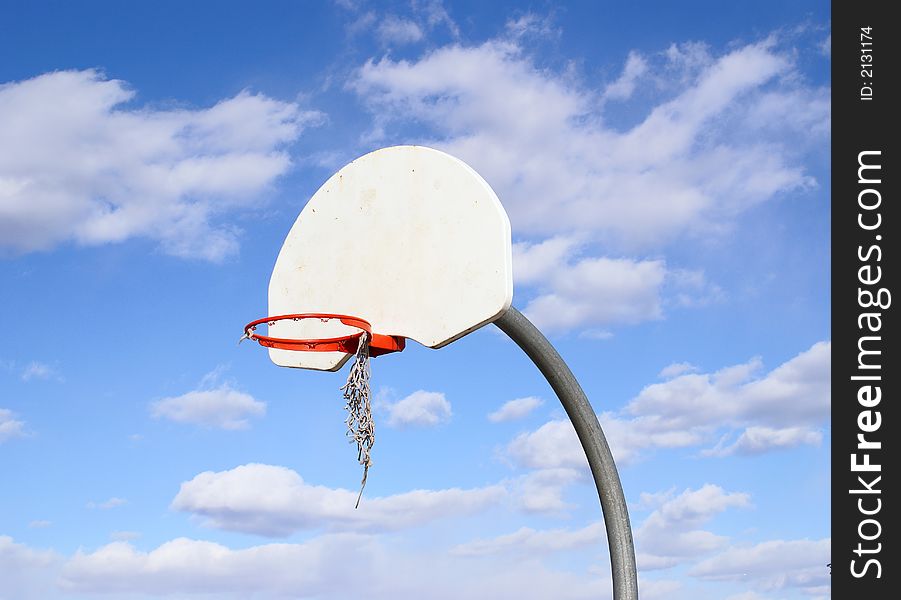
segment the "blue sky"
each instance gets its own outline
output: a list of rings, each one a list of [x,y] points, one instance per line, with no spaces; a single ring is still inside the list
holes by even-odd
[[[0,294],[7,332],[0,344],[0,598],[423,598],[609,598],[609,563],[596,494],[566,416],[542,377],[511,342],[489,326],[437,352],[417,346],[373,361],[377,438],[364,501],[353,511],[360,468],[344,436],[341,374],[278,369],[260,348],[235,344],[244,323],[265,314],[268,277],[284,237],[305,202],[336,169],[370,150],[400,143],[428,144],[464,159],[492,185],[511,216],[516,304],[550,337],[583,385],[607,433],[620,468],[636,536],[642,597],[745,600],[829,598],[829,268],[830,20],[825,2],[456,3],[424,0],[390,3],[343,0],[330,3],[0,2]]]

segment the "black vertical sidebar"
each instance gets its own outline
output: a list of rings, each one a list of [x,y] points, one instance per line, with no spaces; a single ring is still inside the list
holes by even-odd
[[[832,248],[832,597],[841,599],[864,598],[871,600],[897,598],[901,587],[901,565],[896,563],[901,536],[896,528],[899,496],[887,489],[899,490],[898,457],[901,453],[899,397],[901,374],[894,303],[901,301],[897,284],[900,267],[896,249],[901,230],[898,218],[897,176],[899,172],[895,122],[901,118],[901,106],[895,81],[901,68],[897,40],[901,32],[901,24],[889,15],[891,3],[836,0],[832,6]]]

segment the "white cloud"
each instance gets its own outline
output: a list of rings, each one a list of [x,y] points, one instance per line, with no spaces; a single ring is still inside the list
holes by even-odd
[[[529,36],[534,37],[558,37],[560,34],[560,30],[554,27],[552,20],[548,17],[543,17],[533,13],[526,13],[515,18],[509,19],[505,24],[505,29],[508,35],[513,38],[518,40]]]
[[[543,400],[537,397],[530,396],[511,400],[506,402],[497,410],[488,415],[488,420],[495,423],[515,420],[524,418],[534,410],[543,404]]]
[[[60,593],[188,597],[249,598],[343,598],[366,597],[375,600],[415,597],[449,600],[463,597],[482,600],[513,596],[527,600],[552,597],[566,600],[610,597],[609,569],[602,558],[585,573],[550,570],[546,555],[603,546],[604,532],[601,522],[576,529],[533,530],[527,527],[506,535],[463,543],[449,550],[407,547],[394,537],[352,533],[327,534],[299,543],[273,543],[235,548],[208,541],[177,538],[145,552],[122,540],[92,550],[80,549],[67,560],[50,551],[35,550],[0,535],[0,596],[26,600],[55,597]],[[715,581],[733,581],[765,593],[795,588],[807,594],[828,589],[829,540],[768,541],[754,546],[732,547],[689,568],[692,576]],[[686,492],[672,500],[673,513],[666,517],[677,527],[712,516],[724,507],[741,506],[729,494]],[[641,579],[643,598],[672,598],[679,582]],[[346,577],[348,564],[353,564],[354,577]],[[680,496],[687,506],[678,507]]]
[[[54,369],[47,364],[36,361],[32,361],[23,368],[20,376],[22,380],[27,382],[32,380],[39,379],[44,380],[52,378],[60,380],[60,378]]]
[[[636,52],[632,51],[628,56],[624,67],[622,73],[618,79],[607,86],[602,94],[605,99],[620,100],[626,100],[630,98],[636,86],[636,81],[648,71],[648,65],[644,58]]]
[[[603,329],[587,329],[579,332],[579,337],[584,339],[601,340],[607,340],[611,339],[615,336],[611,331]]]
[[[575,468],[559,468],[539,469],[522,476],[514,485],[516,501],[521,509],[529,513],[540,513],[561,514],[573,507],[563,501],[563,493],[566,487],[577,480],[584,478],[583,472]]]
[[[296,140],[305,127],[322,119],[318,113],[301,111],[300,106],[245,91],[204,109],[138,107],[131,105],[137,95],[123,81],[108,79],[96,70],[51,72],[28,80],[0,84],[0,206],[0,245],[19,253],[50,248],[69,241],[84,245],[100,245],[138,237],[154,240],[169,254],[217,261],[237,250],[237,229],[217,222],[219,216],[248,204],[291,164],[284,147]]]
[[[423,38],[424,34],[421,28],[413,21],[395,16],[394,15],[383,18],[376,29],[376,33],[383,43],[392,44],[406,44],[419,41]]]
[[[555,420],[544,424],[535,431],[520,434],[507,445],[507,454],[522,466],[535,469],[572,468],[584,469],[588,467],[587,459],[570,420]]]
[[[519,466],[534,469],[567,468],[583,469],[588,467],[587,459],[570,420],[554,420],[546,423],[534,431],[520,434],[507,445],[506,452]],[[623,420],[610,413],[603,413],[598,417],[612,452],[617,461],[627,463],[636,459],[641,449],[659,447],[684,447],[699,444],[704,439],[697,432],[661,429],[655,421],[644,419]]]
[[[127,500],[117,497],[112,497],[107,500],[102,502],[97,502],[91,501],[86,504],[86,508],[93,509],[107,510],[127,504]]]
[[[371,9],[363,10],[363,3],[353,0],[339,0],[336,4],[349,12],[353,20],[346,25],[347,32],[351,35],[357,35],[363,32],[371,32],[385,46],[409,44],[423,40],[427,33],[432,33],[436,28],[443,27],[455,38],[459,37],[458,27],[447,11],[441,0],[416,0],[410,4],[410,15],[403,17],[396,14],[379,15],[377,11]]]
[[[465,490],[455,488],[435,491],[417,490],[380,498],[367,498],[354,510],[358,492],[308,484],[295,471],[282,467],[259,464],[247,464],[228,471],[202,473],[182,485],[171,506],[175,510],[193,513],[205,519],[205,524],[217,528],[269,536],[286,536],[298,530],[311,529],[395,530],[416,526],[438,519],[470,514],[500,502],[507,495],[503,487],[495,486]]]
[[[759,131],[783,132],[807,132],[811,138],[820,138],[828,135],[830,130],[831,102],[829,97],[821,95],[818,91],[800,89],[802,90],[777,90],[761,95],[754,107],[743,116],[746,128]],[[785,106],[792,103],[798,103],[807,106],[807,113],[789,116],[785,112]]]
[[[826,565],[831,561],[831,539],[816,540],[773,540],[746,547],[733,547],[690,568],[689,574],[703,579],[725,581],[736,581],[763,591],[772,591],[790,588],[810,589],[829,585],[829,570]]]
[[[451,405],[443,393],[418,390],[397,402],[383,404],[388,412],[387,424],[392,427],[421,426],[434,426],[449,421],[452,415]]]
[[[676,566],[682,562],[679,558],[667,556],[660,556],[653,554],[638,552],[636,554],[636,565],[639,572],[644,573],[652,571],[667,569]]]
[[[19,437],[23,437],[27,434],[24,429],[25,423],[14,418],[14,415],[11,410],[0,408],[0,443]]]
[[[681,448],[694,446],[702,443],[706,438],[707,429],[695,428],[684,429],[669,427],[661,423],[653,416],[624,419],[613,413],[606,412],[599,415],[599,420],[607,437],[610,448],[616,460],[625,464],[639,459],[642,450],[653,448]]]
[[[418,9],[422,14],[427,24],[431,28],[442,26],[447,29],[450,35],[455,38],[459,38],[460,34],[459,29],[456,23],[452,18],[445,7],[442,0],[426,0],[422,1],[414,2],[414,9]]]
[[[731,507],[745,508],[750,506],[750,497],[746,493],[728,492],[716,485],[706,484],[697,490],[687,489],[677,496],[668,499],[645,519],[635,533],[636,542],[638,549],[637,558],[645,570],[668,568],[707,554],[724,546],[729,539],[698,527],[717,514]]]
[[[693,308],[706,306],[723,300],[725,293],[718,285],[707,280],[706,274],[702,270],[682,269],[669,269],[667,273],[667,282],[668,302],[676,306]]]
[[[749,591],[747,592],[741,592],[741,593],[728,596],[725,600],[768,600],[770,599],[755,592]]]
[[[752,422],[773,427],[820,423],[828,417],[830,406],[830,384],[831,342],[820,342],[763,376],[755,377],[762,365],[759,359],[722,369],[712,374],[685,374],[665,382],[647,386],[627,405],[626,412],[636,416],[651,416],[674,429],[678,427],[689,428],[712,424]]]
[[[422,140],[461,157],[487,178],[505,203],[516,231],[531,236],[555,236],[580,232],[619,248],[659,247],[680,235],[717,235],[725,231],[739,213],[778,194],[816,185],[797,160],[798,152],[822,149],[826,136],[811,138],[811,132],[828,132],[828,88],[810,88],[794,68],[792,51],[771,40],[739,47],[714,58],[703,48],[685,46],[641,59],[631,54],[621,79],[610,93],[624,97],[645,78],[670,96],[649,110],[638,124],[620,131],[606,124],[600,98],[604,92],[581,84],[568,73],[557,74],[538,66],[518,42],[498,38],[477,46],[445,45],[413,61],[385,58],[362,65],[350,84],[368,104],[380,129],[396,119],[405,123],[414,118],[432,128],[432,138]],[[796,117],[809,123],[805,132],[781,128],[777,124]],[[773,100],[782,110],[751,114],[764,96]]]
[[[641,596],[642,600],[670,600],[677,597],[675,593],[682,588],[682,582],[674,580],[666,580],[644,579],[640,574],[639,579],[639,588],[641,591]]]
[[[661,318],[662,312],[660,289],[664,282],[666,270],[662,260],[637,261],[623,258],[618,259],[602,257],[581,259],[574,263],[559,266],[550,276],[548,291],[540,293],[526,305],[524,312],[541,330],[558,331],[580,326],[593,326],[617,323],[634,323]]]
[[[249,427],[249,418],[259,418],[266,414],[266,403],[255,399],[251,395],[234,390],[226,383],[215,389],[191,391],[180,396],[165,398],[151,403],[150,410],[153,417],[164,418],[181,423],[188,423],[230,430],[245,429]]]
[[[225,379],[225,375],[229,369],[229,365],[221,364],[215,367],[210,371],[204,374],[199,383],[199,389],[208,389],[228,383]]]
[[[673,363],[662,369],[657,376],[663,379],[669,379],[683,374],[698,371],[697,367],[687,362],[682,362],[678,363]]]
[[[67,563],[62,579],[64,588],[82,592],[139,592],[157,594],[191,593],[256,594],[263,598],[287,595],[295,597],[314,596],[328,590],[331,598],[358,594],[356,584],[366,585],[369,598],[420,597],[425,588],[435,591],[429,597],[447,598],[464,597],[481,598],[504,597],[502,590],[524,598],[557,597],[586,598],[609,594],[609,574],[603,561],[589,569],[602,577],[592,588],[582,576],[571,577],[559,593],[552,593],[547,582],[563,583],[559,574],[546,571],[545,555],[601,547],[605,541],[604,523],[598,522],[579,528],[538,530],[527,527],[495,537],[474,540],[432,553],[418,548],[414,556],[389,543],[390,538],[357,534],[328,534],[300,544],[269,544],[236,550],[217,544],[180,538],[145,554],[122,542],[108,545],[92,553],[80,552]],[[658,506],[635,532],[639,546],[650,546],[656,554],[638,553],[639,562],[646,571],[694,562],[689,573],[702,579],[742,581],[760,590],[777,590],[791,585],[807,591],[822,583],[814,571],[825,568],[819,557],[828,558],[828,541],[773,541],[750,547],[732,547],[701,562],[696,561],[724,547],[728,539],[697,528],[729,508],[747,508],[750,504],[747,494],[726,491],[709,483],[698,489],[644,496]],[[649,597],[666,598],[680,585],[672,580],[642,580]],[[353,562],[357,576],[342,583],[342,591],[337,596],[331,583],[337,575],[329,570]],[[507,588],[487,573],[506,573]],[[406,572],[401,589],[397,579],[388,573]],[[477,589],[460,588],[465,581],[478,581]],[[231,579],[223,582],[214,574],[225,571]],[[787,575],[796,563],[802,567],[798,573]],[[530,584],[521,588],[524,576]]]
[[[368,11],[361,13],[352,21],[346,25],[346,30],[351,36],[356,35],[362,32],[369,31],[376,22],[378,18],[374,11]],[[352,10],[356,11],[358,7],[346,7]]]
[[[763,453],[774,449],[795,447],[801,445],[819,445],[822,440],[822,432],[803,427],[791,427],[778,429],[759,426],[755,426],[746,428],[733,444],[723,447],[716,447],[704,453],[716,456],[725,456],[737,454],[742,455],[750,455]]]
[[[272,544],[234,550],[216,543],[180,538],[165,543],[148,553],[140,552],[127,542],[113,542],[91,553],[79,550],[64,566],[60,583],[63,588],[74,592],[115,594],[140,593],[156,595],[203,593],[207,594],[246,595],[261,592],[276,595],[282,594],[312,596],[331,578],[339,581],[347,564],[355,564],[355,577],[359,574],[364,581],[367,573],[362,573],[356,568],[370,562],[365,556],[373,547],[366,537],[344,534],[317,539],[304,544]]]
[[[50,550],[35,550],[17,542],[9,536],[0,535],[0,598],[7,598],[19,600],[43,599],[53,597],[52,583],[60,557]]]
[[[744,431],[738,441],[727,447],[724,440],[704,453],[711,455],[758,453],[787,448],[802,444],[819,444],[822,436],[817,429],[829,419],[831,342],[820,342],[764,375],[757,375],[762,366],[759,359],[721,369],[713,374],[687,373],[664,382],[647,385],[618,416],[608,413],[601,415],[601,421],[617,459],[632,460],[643,450],[658,447],[686,447],[699,445],[718,432]]]
[[[517,284],[533,285],[539,292],[527,304],[524,311],[538,327],[548,331],[558,331],[578,327],[590,327],[580,335],[605,339],[613,334],[597,326],[613,324],[626,324],[661,318],[663,302],[661,292],[668,279],[672,280],[662,260],[636,260],[625,258],[595,257],[577,257],[582,244],[577,237],[557,236],[538,242],[518,242],[513,245],[514,278]],[[685,293],[677,282],[673,287],[680,295]]]
[[[709,443],[719,435],[721,442],[701,453],[710,456],[722,456],[734,454],[753,454],[789,448],[803,444],[818,445],[823,436],[818,428],[829,419],[831,342],[819,342],[766,374],[757,375],[762,366],[759,359],[721,369],[711,374],[686,372],[689,366],[678,364],[664,369],[671,378],[664,382],[647,385],[620,413],[604,412],[598,417],[616,460],[626,463],[640,458],[642,451],[657,448],[687,448]],[[506,452],[519,466],[536,469],[557,468],[584,468],[586,459],[569,420],[553,420],[533,431],[520,434],[507,445]],[[735,432],[742,432],[737,440],[730,444],[727,440]]]
[[[410,551],[375,537],[356,534],[332,534],[299,543],[267,544],[235,549],[213,542],[180,538],[167,542],[148,552],[142,552],[126,542],[111,543],[92,552],[80,550],[64,565],[59,585],[66,591],[82,594],[105,594],[117,597],[133,594],[182,597],[200,595],[222,598],[333,598],[339,600],[364,597],[374,600],[409,598],[493,600],[499,598],[585,600],[609,596],[609,575],[595,576],[579,573],[551,570],[539,560],[527,557],[512,561],[489,555],[478,560],[420,549]]]
[[[728,232],[742,212],[787,192],[809,189],[817,184],[802,168],[802,154],[821,152],[829,136],[829,89],[810,87],[795,67],[793,49],[781,46],[775,37],[735,48],[717,57],[701,44],[674,45],[664,52],[647,55],[630,52],[620,78],[605,89],[588,86],[569,73],[542,68],[526,50],[520,34],[534,19],[525,17],[510,24],[506,37],[475,46],[450,45],[427,52],[415,60],[370,60],[348,82],[374,113],[373,133],[385,138],[393,120],[407,124],[415,118],[431,129],[420,141],[459,155],[485,176],[504,201],[516,231],[532,240],[514,246],[516,282],[540,286],[525,308],[525,314],[550,331],[582,327],[607,333],[610,324],[631,324],[662,318],[665,306],[697,307],[721,300],[726,294],[699,269],[668,269],[661,259],[623,257],[621,252],[664,247],[677,238],[716,239]],[[603,99],[626,98],[640,85],[652,86],[657,101],[637,124],[619,128],[607,123]],[[609,256],[571,256],[579,239],[590,240]]]
[[[557,236],[537,243],[519,242],[513,245],[514,279],[519,284],[532,285],[539,292],[526,305],[525,311],[538,327],[551,331],[585,327],[580,336],[608,339],[612,334],[599,326],[615,324],[631,324],[662,318],[664,305],[680,307],[701,307],[722,299],[725,293],[715,284],[709,282],[702,270],[668,269],[663,260],[639,260],[624,258],[577,256],[582,244],[574,237]]]
[[[526,527],[512,533],[485,540],[477,540],[459,545],[451,550],[451,553],[462,556],[482,556],[491,554],[502,553],[529,555],[557,552],[598,545],[606,539],[603,523],[594,523],[578,530],[558,529],[539,531]]]
[[[517,284],[531,284],[544,282],[551,278],[556,270],[567,263],[569,258],[578,246],[578,241],[570,237],[558,236],[537,243],[519,242],[513,244],[513,263],[514,279]]]
[[[31,528],[46,528],[51,526],[52,522],[48,520],[34,520],[29,522],[28,527]]]

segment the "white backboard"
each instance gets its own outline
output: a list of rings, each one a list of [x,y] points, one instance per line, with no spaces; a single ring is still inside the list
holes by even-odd
[[[310,199],[290,231],[275,264],[269,286],[269,315],[304,313],[335,313],[360,317],[370,322],[374,333],[401,336],[437,349],[500,317],[511,305],[513,293],[511,231],[508,217],[492,188],[467,164],[443,152],[420,146],[398,146],[381,149],[356,159],[333,175]],[[281,366],[328,370],[339,369],[350,356],[342,353],[269,350],[272,361]],[[268,332],[273,337],[333,337],[336,331],[315,320],[276,322]]]

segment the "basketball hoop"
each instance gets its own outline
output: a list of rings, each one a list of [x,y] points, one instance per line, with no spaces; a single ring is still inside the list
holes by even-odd
[[[322,313],[303,313],[265,317],[248,323],[244,329],[244,335],[240,340],[253,339],[263,347],[303,352],[341,352],[352,355],[356,354],[361,336],[365,333],[369,338],[370,355],[374,357],[393,352],[402,351],[405,346],[405,338],[391,335],[373,334],[369,322],[361,318],[345,315]],[[327,338],[291,338],[273,337],[256,333],[257,327],[265,323],[269,328],[278,321],[300,322],[315,319],[324,323],[335,320],[358,331],[349,334]]]
[[[360,495],[365,487],[374,437],[370,388],[370,357],[403,349],[406,338],[429,348],[439,349],[493,322],[527,354],[550,384],[572,422],[587,457],[600,500],[608,534],[614,600],[638,600],[634,546],[627,506],[615,463],[594,409],[567,365],[546,338],[526,317],[513,307],[513,259],[511,225],[505,210],[491,186],[465,162],[435,149],[410,145],[383,148],[353,160],[325,181],[304,206],[279,251],[268,286],[268,314],[275,315],[247,324],[242,339],[254,339],[268,350],[270,360],[277,366],[335,372],[353,358],[346,384],[341,389],[347,413],[346,426],[349,442],[356,445],[363,472]],[[347,314],[292,314],[324,309]],[[269,326],[267,336],[255,332],[263,323]]]
[[[364,469],[361,485],[355,508],[359,505],[372,462],[371,451],[375,437],[375,429],[372,415],[370,381],[371,372],[369,362],[370,357],[404,350],[406,338],[372,333],[370,323],[364,319],[347,315],[320,313],[304,313],[267,317],[250,322],[244,327],[244,334],[240,340],[253,339],[266,348],[302,352],[339,352],[352,355],[354,359],[347,381],[341,388],[345,402],[347,433],[351,443],[356,443],[358,452],[358,462]],[[281,321],[299,323],[307,321],[324,325],[337,320],[336,327],[345,326],[352,329],[349,333],[332,337],[300,338],[277,337],[256,333],[256,328],[264,323],[269,328]]]

